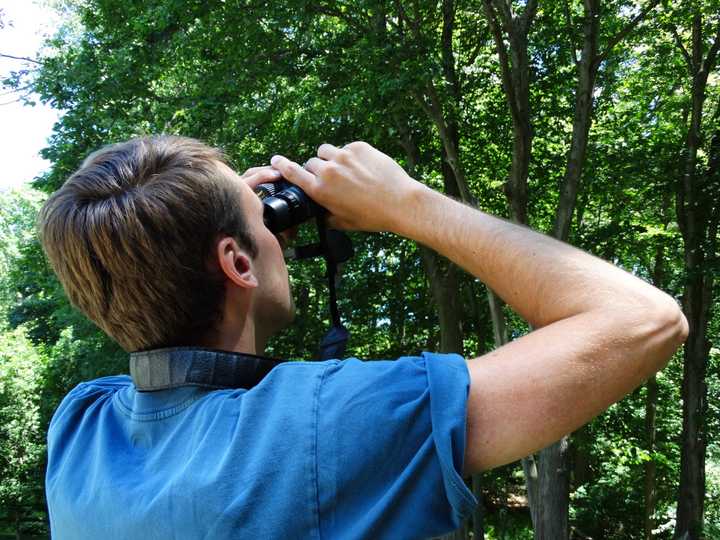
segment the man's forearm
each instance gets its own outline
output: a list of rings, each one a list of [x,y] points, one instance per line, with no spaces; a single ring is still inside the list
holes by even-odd
[[[413,194],[406,213],[398,221],[394,232],[419,242],[444,255],[489,286],[515,310],[537,328],[587,311],[609,308],[614,310],[636,308],[645,310],[673,309],[674,300],[654,287],[606,262],[571,246],[526,228],[495,217],[451,199],[422,185]]]

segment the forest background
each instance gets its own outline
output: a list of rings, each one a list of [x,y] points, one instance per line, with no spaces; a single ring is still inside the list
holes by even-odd
[[[690,337],[665,370],[582,429],[532,457],[472,478],[469,484],[481,502],[476,513],[448,538],[616,539],[720,538],[720,367],[718,293],[718,224],[720,220],[720,0],[606,1],[415,0],[367,1],[154,0],[150,1],[64,0],[54,3],[66,22],[40,53],[1,82],[6,89],[32,92],[63,113],[42,153],[53,165],[28,188],[0,193],[0,538],[48,537],[43,488],[46,428],[59,399],[81,380],[127,371],[127,355],[70,306],[43,256],[33,227],[37,209],[93,149],[140,134],[169,133],[196,137],[223,148],[239,172],[280,152],[303,163],[321,143],[365,140],[397,159],[415,178],[462,201],[567,241],[644,278],[679,300],[690,323]],[[347,355],[366,359],[389,358],[431,350],[477,356],[530,330],[484,285],[424,247],[392,235],[352,233],[357,255],[343,267],[339,307],[352,334]],[[323,264],[313,261],[289,264],[298,313],[296,325],[274,339],[267,352],[273,356],[312,360],[329,320]],[[307,226],[299,241],[311,241],[315,232]]]

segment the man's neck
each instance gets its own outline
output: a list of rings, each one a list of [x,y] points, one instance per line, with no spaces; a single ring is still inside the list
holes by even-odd
[[[241,320],[232,316],[226,316],[211,337],[204,342],[203,345],[214,349],[258,355],[264,355],[267,342],[269,337],[262,332],[257,331],[254,319],[248,314]]]

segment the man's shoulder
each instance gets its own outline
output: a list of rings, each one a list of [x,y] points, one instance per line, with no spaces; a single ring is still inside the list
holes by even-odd
[[[93,408],[102,407],[104,403],[110,403],[117,392],[131,385],[132,381],[128,375],[114,375],[81,382],[67,393],[53,413],[48,430],[48,443],[52,445],[53,441],[66,433],[69,427],[79,424],[86,411]]]
[[[354,357],[350,357],[343,360],[332,360],[318,363],[325,365],[325,379],[338,379],[358,377],[375,377],[402,382],[401,374],[407,374],[411,373],[424,374],[430,371],[436,371],[437,366],[465,369],[465,362],[461,355],[445,353],[435,353],[424,351],[417,355],[406,355],[390,359],[369,359],[365,360]]]
[[[74,387],[63,399],[61,403],[61,407],[68,402],[80,400],[93,399],[107,395],[111,395],[120,390],[132,385],[132,379],[127,375],[116,375],[112,376],[107,376],[81,382]]]

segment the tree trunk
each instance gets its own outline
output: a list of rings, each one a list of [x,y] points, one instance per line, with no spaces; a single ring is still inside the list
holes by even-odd
[[[478,504],[473,513],[473,540],[484,540],[485,537],[484,532],[484,516],[485,512],[482,495],[482,489],[481,476],[478,474],[472,476],[472,489],[478,500]]]
[[[690,325],[690,332],[685,346],[682,394],[683,402],[683,422],[680,481],[677,512],[676,538],[700,540],[703,524],[705,485],[705,459],[706,439],[705,428],[706,400],[706,389],[705,380],[707,361],[710,345],[706,335],[709,292],[702,284],[703,278],[690,278],[685,289],[684,311]]]
[[[566,162],[566,167],[553,229],[553,236],[563,241],[568,241],[572,216],[575,208],[580,179],[584,165],[593,109],[593,95],[596,76],[599,63],[597,58],[600,20],[599,13],[599,0],[585,0],[586,9],[584,25],[584,39],[583,48],[580,59],[576,64],[577,72],[577,83],[575,93],[575,103],[571,143]]]
[[[423,267],[428,278],[434,302],[438,309],[440,332],[440,351],[463,354],[463,341],[458,271],[457,267],[449,261],[442,265],[438,255],[427,247],[419,245]],[[417,177],[417,167],[419,160],[419,152],[407,126],[401,122],[397,122],[402,137],[401,142],[406,154],[408,172],[412,177]],[[450,171],[444,170],[446,189],[455,187]]]
[[[445,265],[441,263],[437,254],[425,246],[419,245],[423,266],[429,281],[433,299],[438,310],[440,330],[440,352],[450,352],[463,354],[463,344],[458,283],[456,266],[449,262]],[[447,270],[443,271],[442,266],[446,266]]]
[[[712,304],[713,274],[708,267],[708,257],[713,257],[716,251],[717,225],[717,172],[720,149],[720,129],[716,128],[710,146],[709,167],[705,175],[698,174],[697,154],[701,144],[703,106],[706,95],[707,77],[714,67],[720,45],[720,29],[705,57],[701,15],[696,8],[692,24],[692,52],[682,49],[692,75],[692,106],[686,141],[684,176],[678,184],[676,203],[677,216],[684,241],[684,253],[686,277],[683,298],[683,309],[689,324],[689,335],[685,345],[682,394],[683,400],[683,423],[680,479],[675,538],[694,540],[702,538],[705,486],[705,457],[706,445],[705,418],[707,405],[705,379],[710,343],[707,336],[710,309]]]
[[[563,539],[568,538],[569,532],[568,528],[569,484],[568,449],[569,444],[568,437],[563,437],[561,440],[540,451],[538,470],[538,484],[537,495],[540,502],[538,506],[535,528],[535,538],[550,539]]]
[[[566,168],[557,208],[553,231],[553,236],[562,241],[568,241],[581,176],[585,161],[588,137],[592,117],[594,84],[599,63],[597,58],[600,20],[599,13],[599,0],[585,0],[585,19],[583,28],[584,40],[580,60],[576,63],[577,79],[572,136],[566,162]],[[569,435],[542,450],[539,455],[539,477],[538,495],[542,505],[536,513],[535,528],[535,539],[567,539],[569,535],[569,492],[570,488],[569,455]]]
[[[656,416],[658,392],[658,386],[656,376],[652,375],[646,384],[645,429],[646,450],[650,453],[650,460],[644,463],[644,540],[651,540],[652,532],[655,527],[654,513],[657,498],[656,487],[656,464],[654,456],[656,441]],[[656,248],[655,259],[652,278],[653,284],[661,290],[665,288],[664,251],[663,239],[659,239]],[[663,206],[664,228],[667,229],[667,219],[666,215],[670,200],[665,196]]]
[[[15,540],[21,540],[22,536],[21,529],[21,513],[19,507],[14,513],[14,518]]]
[[[580,59],[576,61],[577,79],[571,144],[567,156],[565,173],[553,228],[553,236],[567,243],[577,200],[577,196],[585,161],[590,127],[592,122],[594,89],[598,68],[611,49],[633,29],[658,2],[651,0],[643,10],[610,39],[607,48],[601,54],[598,47],[600,31],[600,0],[584,0],[583,46]],[[568,539],[569,531],[568,525],[570,480],[569,465],[569,437],[564,437],[559,441],[542,450],[539,457],[539,481],[538,492],[542,507],[537,513],[535,523],[535,539]],[[571,46],[574,52],[574,42]]]
[[[654,455],[656,440],[656,412],[658,387],[655,374],[646,382],[647,393],[645,411],[645,420],[646,448],[651,455],[650,460],[645,463],[644,470],[645,474],[644,483],[644,540],[651,540],[652,536],[652,531],[655,527],[654,515],[656,500],[656,465]]]
[[[485,15],[496,45],[504,91],[513,123],[513,151],[510,171],[504,189],[508,202],[510,218],[519,224],[527,224],[527,181],[532,149],[532,128],[530,120],[529,93],[529,64],[527,52],[527,35],[535,15],[537,3],[532,1],[527,2],[522,16],[514,17],[509,3],[501,0],[485,0],[484,5]],[[538,498],[538,470],[534,455],[522,459],[522,463],[533,524],[537,528],[537,519],[540,502]],[[502,301],[488,287],[488,300],[492,319],[495,342],[497,347],[504,345],[508,340],[505,318],[502,310]],[[509,55],[505,43],[505,33],[510,44]]]

